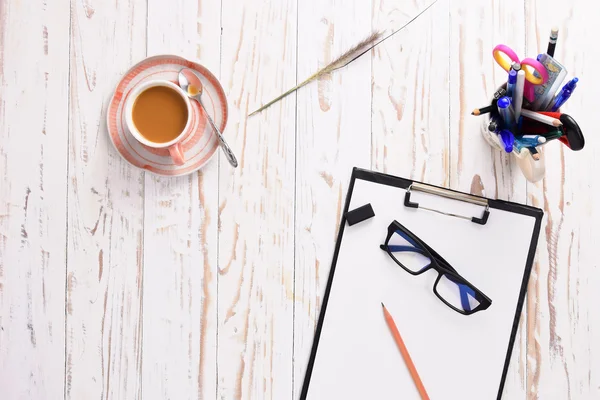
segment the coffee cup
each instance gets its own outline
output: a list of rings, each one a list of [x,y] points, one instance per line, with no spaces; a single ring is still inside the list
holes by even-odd
[[[154,80],[142,84],[133,89],[129,95],[124,109],[127,128],[136,140],[148,147],[159,149],[167,149],[175,164],[182,165],[185,161],[184,153],[182,147],[182,142],[191,124],[193,112],[189,98],[179,86],[169,81],[163,80]]]

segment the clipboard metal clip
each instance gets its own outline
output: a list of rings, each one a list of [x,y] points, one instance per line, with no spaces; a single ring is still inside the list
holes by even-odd
[[[483,198],[478,197],[445,189],[414,182],[408,187],[405,195],[404,204],[406,207],[415,208],[419,208],[449,216],[466,219],[481,225],[486,225],[489,215],[489,207],[488,200]],[[481,218],[476,217],[472,217],[456,214],[421,206],[417,203],[410,201],[411,193],[413,191],[419,191],[430,194],[478,205],[486,207]]]

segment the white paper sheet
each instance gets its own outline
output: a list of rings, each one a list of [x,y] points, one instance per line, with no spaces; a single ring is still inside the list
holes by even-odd
[[[535,223],[534,217],[493,209],[486,225],[479,225],[467,220],[403,206],[405,189],[356,179],[349,210],[371,203],[376,217],[345,228],[308,391],[307,399],[379,399],[420,399],[418,393],[383,317],[381,303],[385,303],[396,323],[431,399],[483,400],[496,398],[498,392]],[[435,296],[432,290],[438,272],[431,270],[419,276],[411,276],[378,247],[385,242],[388,225],[396,219],[445,258],[459,273],[492,299],[489,309],[467,316],[462,315],[450,309]],[[413,193],[411,200],[427,206],[480,217],[484,208],[480,206],[421,193]]]

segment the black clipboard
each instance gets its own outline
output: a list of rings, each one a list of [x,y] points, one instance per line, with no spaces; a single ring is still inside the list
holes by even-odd
[[[337,239],[331,266],[311,350],[309,361],[305,374],[300,397],[301,400],[306,400],[323,326],[326,316],[328,302],[334,279],[338,257],[346,223],[346,215],[348,211],[356,180],[362,180],[404,189],[408,189],[407,195],[403,200],[405,207],[418,207],[418,204],[411,202],[410,195],[411,189],[418,187],[427,192],[459,200],[485,204],[484,214],[480,217],[475,216],[469,217],[454,215],[460,217],[472,219],[472,223],[485,224],[490,212],[496,209],[529,216],[535,218],[535,222],[517,303],[503,369],[496,399],[501,399],[511,356],[526,295],[527,287],[532,268],[543,216],[543,211],[538,208],[507,201],[486,198],[470,195],[456,191],[403,178],[355,167],[353,168]]]

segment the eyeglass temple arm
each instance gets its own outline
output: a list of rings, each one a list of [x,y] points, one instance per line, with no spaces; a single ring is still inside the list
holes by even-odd
[[[461,305],[465,311],[471,311],[471,308],[468,296],[469,295],[480,301],[478,293],[474,290],[468,286],[455,280],[453,276],[449,275],[446,275],[447,279],[453,282],[458,286],[460,294]]]
[[[465,303],[469,305],[467,295],[468,294],[475,298],[481,304],[485,303],[486,307],[491,301],[484,295],[464,284],[458,282],[453,279],[450,275],[446,275],[448,279],[452,281],[459,286],[459,290],[461,295],[461,302],[465,307]]]

